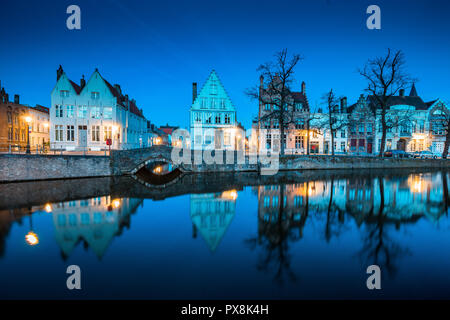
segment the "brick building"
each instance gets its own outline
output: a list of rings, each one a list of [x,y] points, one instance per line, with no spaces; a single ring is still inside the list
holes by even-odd
[[[4,88],[0,86],[0,151],[25,151],[27,144],[28,134],[27,130],[30,129],[30,147],[32,151],[39,150],[49,142],[49,112],[48,108],[41,106],[31,107],[26,105],[20,104],[19,95],[14,95],[14,100],[10,101],[9,97]],[[26,123],[28,119],[30,122]]]

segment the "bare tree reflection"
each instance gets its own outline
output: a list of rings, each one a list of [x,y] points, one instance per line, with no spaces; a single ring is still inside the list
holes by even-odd
[[[297,277],[291,269],[291,255],[289,251],[291,243],[297,241],[303,237],[303,228],[307,220],[309,207],[309,198],[308,194],[309,182],[299,185],[283,185],[268,187],[258,187],[258,236],[245,241],[252,251],[259,247],[262,249],[258,258],[257,267],[259,271],[274,273],[274,279],[281,285],[287,280],[295,281]],[[288,191],[288,188],[293,189]]]

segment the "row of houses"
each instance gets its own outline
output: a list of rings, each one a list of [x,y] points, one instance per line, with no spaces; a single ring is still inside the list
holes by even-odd
[[[243,150],[252,147],[260,151],[279,152],[282,143],[286,153],[299,154],[312,153],[328,154],[333,153],[360,154],[376,154],[380,151],[382,129],[380,109],[374,97],[361,95],[355,103],[348,105],[347,98],[343,97],[333,111],[333,120],[340,124],[333,133],[333,140],[328,126],[330,114],[321,110],[311,110],[306,91],[306,83],[302,82],[300,91],[290,91],[288,102],[292,108],[291,117],[282,137],[277,117],[268,117],[277,107],[276,103],[259,98],[258,111],[249,134],[237,119],[237,111],[215,70],[211,72],[199,92],[195,82],[192,86],[192,102],[189,112],[190,137],[185,141],[171,141],[172,132],[179,127],[166,125],[158,128],[148,121],[134,99],[123,92],[119,84],[112,85],[96,69],[87,81],[83,76],[78,83],[71,80],[60,65],[56,73],[56,83],[51,93],[51,108],[41,106],[31,107],[19,104],[19,95],[14,96],[14,102],[10,101],[4,89],[0,87],[0,149],[23,148],[29,143],[36,150],[47,144],[51,150],[75,151],[84,150],[99,151],[109,149],[130,149],[147,147],[155,144],[182,145],[195,149]],[[440,154],[444,147],[446,130],[442,126],[442,110],[450,112],[444,101],[437,99],[427,102],[421,98],[413,84],[407,96],[402,88],[397,96],[392,96],[388,101],[387,117],[392,123],[388,129],[385,149],[397,149],[409,152],[428,150]],[[264,78],[260,76],[259,97],[265,96],[270,85],[264,86]]]
[[[286,153],[301,154],[309,153],[332,154],[332,147],[335,153],[356,154],[376,154],[380,151],[382,134],[381,115],[380,108],[374,96],[361,95],[355,103],[348,105],[346,96],[340,99],[340,103],[332,110],[334,139],[331,139],[331,132],[329,124],[330,111],[323,112],[320,108],[314,113],[310,106],[303,81],[301,91],[291,93],[293,104],[293,120],[288,123],[284,133],[284,137],[280,137],[280,125],[277,119],[268,117],[273,111],[276,106],[265,102],[262,98],[259,103],[258,116],[253,120],[251,144],[260,151],[279,152],[282,142]],[[411,152],[428,150],[437,154],[442,153],[444,147],[446,131],[442,123],[442,112],[450,113],[449,106],[439,98],[426,103],[418,94],[414,83],[407,96],[404,89],[399,90],[399,95],[389,97],[387,108],[386,118],[389,125],[387,129],[385,150],[392,149]],[[260,92],[264,92],[263,81],[261,77]]]

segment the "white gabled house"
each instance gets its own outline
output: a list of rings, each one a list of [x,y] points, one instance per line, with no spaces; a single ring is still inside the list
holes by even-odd
[[[193,101],[190,110],[191,149],[241,150],[243,147],[245,136],[243,129],[237,121],[236,116],[236,110],[215,71],[213,70],[197,96],[197,84],[193,82]]]
[[[50,124],[50,148],[54,150],[65,150],[69,151],[84,150],[98,151],[108,149],[107,141],[111,141],[111,149],[129,149],[146,147],[148,143],[147,130],[147,121],[143,115],[142,109],[138,109],[134,99],[129,100],[128,95],[122,95],[120,86],[116,84],[113,86],[100,75],[97,68],[87,82],[82,78],[79,85],[69,79],[61,66],[57,71],[57,82],[51,93]]]

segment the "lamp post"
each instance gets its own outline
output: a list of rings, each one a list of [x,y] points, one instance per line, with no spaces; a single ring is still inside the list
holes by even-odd
[[[30,130],[30,124],[32,120],[31,117],[27,116],[25,119],[25,120],[27,124],[27,139],[26,154],[31,154],[30,147],[30,136],[29,138]]]

